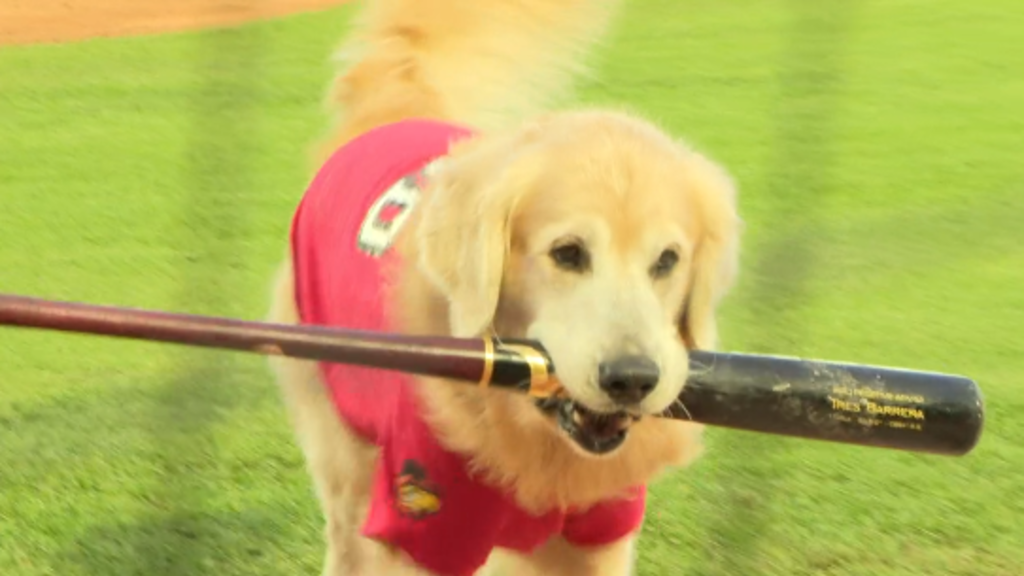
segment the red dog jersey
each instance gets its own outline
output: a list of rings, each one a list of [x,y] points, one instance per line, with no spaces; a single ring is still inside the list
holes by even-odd
[[[322,363],[320,369],[341,418],[354,432],[380,447],[369,513],[362,528],[363,535],[398,546],[423,567],[443,576],[469,576],[482,566],[495,546],[527,553],[557,534],[580,546],[611,543],[639,528],[644,516],[645,488],[636,486],[633,499],[607,501],[584,511],[553,510],[538,517],[521,510],[510,495],[473,478],[463,457],[442,448],[424,421],[409,376],[346,365]],[[433,161],[446,155],[452,141],[472,135],[468,129],[432,121],[410,120],[374,129],[337,150],[314,178],[296,212],[291,230],[297,302],[302,323],[368,330],[388,330],[390,324],[381,288],[384,282],[382,267],[393,263],[394,252],[388,250],[394,236],[416,204]]]

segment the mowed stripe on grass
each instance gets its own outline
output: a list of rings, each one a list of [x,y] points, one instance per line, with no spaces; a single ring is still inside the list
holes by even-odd
[[[952,459],[710,430],[708,454],[690,471],[662,479],[655,487],[642,545],[640,574],[755,575],[1017,575],[1023,562],[1024,427],[1014,417],[1023,403],[1020,327],[1024,322],[1024,167],[1018,150],[1024,121],[1024,52],[1012,50],[1024,19],[1014,0],[968,5],[950,0],[863,0],[839,4],[769,0],[734,2],[647,0],[631,4],[615,36],[596,58],[597,75],[581,89],[581,100],[639,109],[728,164],[740,184],[746,230],[742,279],[724,307],[723,339],[729,349],[797,354],[965,373],[980,380],[990,409],[983,444],[968,458]],[[268,277],[284,248],[288,219],[308,177],[308,144],[325,125],[318,107],[331,70],[325,58],[344,30],[349,8],[234,29],[156,38],[114,40],[0,50],[0,291],[258,319],[264,310]],[[321,556],[320,518],[300,459],[262,358],[160,346],[4,330],[0,342],[0,564],[5,574],[273,574],[317,571]]]

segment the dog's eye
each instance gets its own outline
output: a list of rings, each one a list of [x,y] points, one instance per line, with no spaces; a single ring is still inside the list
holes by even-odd
[[[550,252],[550,256],[558,267],[566,270],[580,272],[585,271],[589,266],[589,256],[583,246],[578,243],[570,243],[554,247]]]
[[[651,275],[655,278],[661,278],[667,276],[675,267],[679,260],[679,255],[675,250],[669,249],[665,249],[661,254],[651,269]]]

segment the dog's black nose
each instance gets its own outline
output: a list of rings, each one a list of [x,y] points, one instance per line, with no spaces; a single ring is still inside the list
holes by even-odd
[[[599,364],[599,383],[601,388],[611,399],[620,404],[627,405],[637,404],[654,389],[660,377],[660,371],[656,363],[645,356],[629,355]]]

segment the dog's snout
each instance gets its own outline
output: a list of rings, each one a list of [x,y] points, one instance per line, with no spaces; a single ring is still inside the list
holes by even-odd
[[[637,355],[621,356],[608,362],[602,362],[599,366],[599,384],[601,388],[611,399],[620,404],[628,405],[637,404],[651,392],[657,384],[660,377],[660,371],[658,365],[648,357]]]

